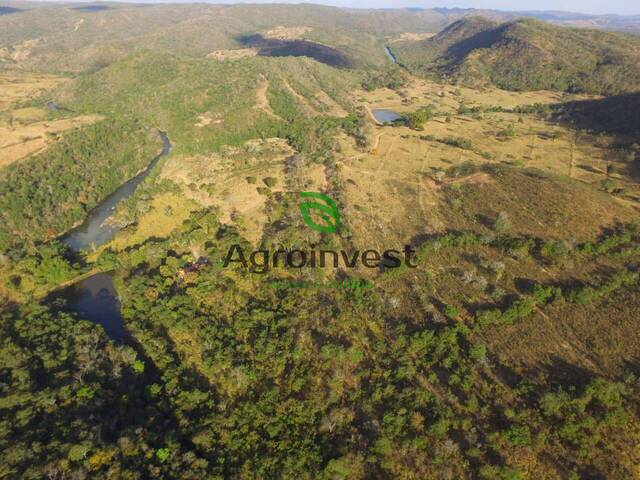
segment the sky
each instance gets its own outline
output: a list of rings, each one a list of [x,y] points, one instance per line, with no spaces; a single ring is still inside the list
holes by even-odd
[[[440,0],[331,0],[307,0],[303,2],[280,0],[276,2],[268,0],[250,0],[241,3],[314,3],[337,6],[361,8],[393,8],[416,7],[430,8],[439,7],[453,8],[457,7],[464,8],[493,9],[513,11],[540,10],[549,10],[599,14],[612,14],[631,15],[640,14],[640,1],[636,0],[494,0],[458,0],[451,2]],[[240,3],[239,0],[218,1],[212,0],[211,3]]]

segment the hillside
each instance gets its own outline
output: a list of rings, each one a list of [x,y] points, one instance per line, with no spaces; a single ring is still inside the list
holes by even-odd
[[[501,24],[474,16],[454,22],[432,38],[416,42],[404,42],[394,45],[400,62],[413,71],[426,75],[433,74],[476,85],[491,83],[502,88],[514,90],[539,90],[543,89],[601,94],[616,94],[640,89],[640,39],[634,36],[582,29],[562,28],[531,19],[521,19]]]

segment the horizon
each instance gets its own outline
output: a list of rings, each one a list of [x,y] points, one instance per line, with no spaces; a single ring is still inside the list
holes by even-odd
[[[36,2],[41,3],[133,3],[156,4],[178,4],[201,3],[216,5],[237,5],[241,4],[252,5],[274,4],[309,5],[317,5],[341,8],[390,10],[419,9],[428,10],[433,9],[462,10],[488,10],[517,13],[557,13],[602,16],[612,15],[625,16],[635,16],[640,15],[640,4],[633,5],[626,0],[615,0],[608,2],[598,0],[585,2],[578,0],[570,0],[560,3],[550,0],[520,0],[516,2],[505,0],[468,0],[452,5],[443,5],[437,0],[427,0],[419,2],[409,0],[405,1],[375,0],[359,1],[337,0],[311,1],[285,0],[247,0],[223,1],[159,0],[117,0],[112,2],[107,0],[10,0],[6,3]]]

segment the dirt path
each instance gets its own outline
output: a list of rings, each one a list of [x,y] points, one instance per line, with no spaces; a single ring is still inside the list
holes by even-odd
[[[256,91],[256,108],[277,119],[281,119],[272,109],[269,103],[268,98],[268,91],[270,84],[268,79],[263,76],[262,81],[258,87]]]

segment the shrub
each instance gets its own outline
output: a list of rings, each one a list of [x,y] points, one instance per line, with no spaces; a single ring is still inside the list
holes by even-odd
[[[276,178],[272,177],[267,177],[263,179],[264,184],[268,187],[271,188],[277,185],[278,182]]]
[[[515,136],[515,131],[511,125],[510,127],[509,127],[498,132],[497,135],[498,138],[511,138]]]
[[[405,118],[405,122],[407,126],[415,130],[424,130],[424,124],[433,117],[433,112],[431,107],[425,107],[415,112],[409,113]]]
[[[458,317],[460,314],[459,310],[455,306],[449,305],[448,304],[445,308],[445,315],[450,318],[454,319]]]
[[[471,150],[473,145],[471,141],[467,139],[460,137],[448,136],[438,141],[441,143],[459,148],[464,149]]]
[[[500,212],[498,215],[494,224],[495,231],[502,234],[507,232],[512,228],[511,222],[506,212]]]

